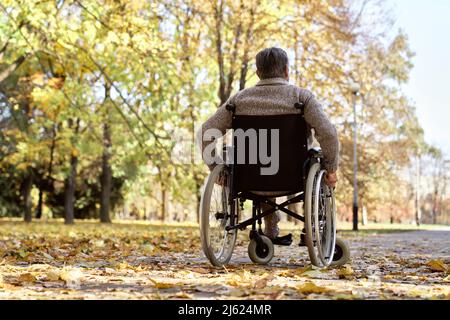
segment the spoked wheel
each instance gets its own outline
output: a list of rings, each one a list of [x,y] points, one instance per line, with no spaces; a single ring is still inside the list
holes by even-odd
[[[237,201],[232,202],[235,209],[234,222],[231,218],[230,189],[229,185],[231,182],[229,169],[224,165],[218,165],[212,172],[207,181],[202,197],[200,211],[200,231],[203,251],[212,265],[220,267],[229,263],[235,246],[237,230],[227,231],[225,228],[230,225],[235,225],[237,220],[238,208]]]
[[[336,212],[334,191],[326,185],[324,180],[326,171],[321,169],[320,164],[316,163],[310,169],[306,186],[305,195],[305,216],[306,242],[308,249],[311,262],[314,266],[321,267],[326,267],[332,264],[335,251],[336,239]]]

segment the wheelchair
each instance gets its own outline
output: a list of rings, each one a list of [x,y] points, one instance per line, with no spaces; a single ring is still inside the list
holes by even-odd
[[[304,116],[304,105],[297,102],[293,108],[293,114],[286,115],[258,116],[236,115],[236,105],[227,105],[227,110],[232,113],[233,142],[231,147],[225,147],[223,158],[233,154],[233,160],[217,165],[207,178],[201,198],[200,213],[200,232],[203,252],[213,266],[222,267],[230,262],[236,243],[237,233],[251,227],[248,254],[253,263],[264,265],[270,263],[274,256],[274,245],[271,239],[264,235],[261,227],[263,218],[278,211],[286,214],[304,223],[300,246],[307,246],[311,264],[322,269],[331,265],[344,265],[350,259],[348,245],[336,236],[336,207],[334,191],[325,184],[326,171],[322,167],[323,157],[319,149],[308,150],[307,135],[308,128]],[[252,130],[259,133],[263,130],[276,130],[278,137],[278,172],[273,175],[261,175],[261,169],[267,167],[267,163],[246,161],[252,147],[250,139],[245,139],[244,144],[239,144],[235,132],[240,131]],[[252,201],[252,218],[244,221],[240,221],[245,201]],[[272,151],[273,138],[262,139],[259,134],[257,147]],[[303,216],[287,208],[287,206],[303,202]],[[238,153],[244,151],[246,156],[244,163],[236,161]],[[272,198],[289,197],[283,203],[277,204]],[[262,211],[261,204],[270,209]],[[261,143],[266,143],[265,148]]]

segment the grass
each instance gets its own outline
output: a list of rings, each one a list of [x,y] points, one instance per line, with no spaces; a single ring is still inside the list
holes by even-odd
[[[338,222],[338,230],[341,235],[348,236],[359,236],[407,232],[423,230],[434,231],[450,231],[450,226],[436,225],[422,225],[419,227],[415,225],[409,224],[371,223],[365,226],[359,226],[359,232],[352,231],[352,224],[348,222]],[[179,228],[196,229],[200,226],[194,222],[172,222],[150,221],[120,220],[114,220],[111,229],[131,230],[135,229],[142,230],[147,230],[171,228]],[[59,228],[70,229],[70,226],[63,225],[63,219],[56,219],[44,220],[35,220],[30,224],[39,228],[39,226],[49,228],[55,230]],[[104,229],[98,228],[101,224],[97,220],[75,220],[75,226],[84,226],[87,230]],[[303,228],[303,224],[295,225],[293,223],[281,222],[279,227],[284,232],[291,232],[297,234]],[[0,227],[2,223],[12,226],[17,226],[26,227],[21,218],[0,218]]]

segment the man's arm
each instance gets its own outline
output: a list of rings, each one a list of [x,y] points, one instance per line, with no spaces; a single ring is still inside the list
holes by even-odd
[[[200,143],[202,155],[202,157],[205,161],[204,152],[207,146],[213,143],[215,147],[216,141],[211,141],[205,140],[205,134],[210,130],[219,130],[222,136],[225,134],[227,129],[231,129],[232,125],[232,116],[230,112],[226,108],[227,104],[229,104],[230,100],[223,105],[217,109],[216,113],[207,120],[202,126],[201,130],[197,134],[197,138]],[[212,170],[216,164],[211,164],[207,163],[209,168]]]
[[[339,142],[336,128],[331,122],[323,110],[322,106],[316,99],[312,93],[308,92],[305,95],[305,120],[315,131],[315,136],[321,147],[324,157],[324,166],[328,173],[332,174],[337,172],[339,165]]]

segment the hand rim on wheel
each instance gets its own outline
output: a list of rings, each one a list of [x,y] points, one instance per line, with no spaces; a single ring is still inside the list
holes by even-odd
[[[309,172],[305,190],[305,224],[306,234],[305,238],[311,262],[314,266],[321,267],[328,267],[332,262],[334,249],[336,238],[336,216],[334,193],[330,190],[331,200],[331,215],[326,213],[326,217],[332,228],[327,228],[328,234],[328,238],[331,237],[331,242],[333,250],[331,250],[328,242],[327,249],[331,252],[325,255],[321,244],[322,242],[320,231],[316,226],[319,226],[319,215],[318,217],[319,198],[323,181],[323,177],[326,171],[322,170],[319,163],[315,163],[311,167]]]
[[[230,261],[234,248],[237,234],[237,230],[230,231],[226,231],[225,228],[229,223],[230,206],[228,202],[229,194],[229,187],[222,186],[216,183],[219,179],[220,174],[225,172],[229,176],[229,169],[224,165],[217,165],[207,179],[201,200],[200,213],[200,228],[202,247],[204,253],[212,265],[219,267],[225,265]],[[211,218],[216,218],[216,222],[220,222],[218,227],[222,230],[222,239],[219,235],[218,241],[222,241],[222,245],[218,249],[213,247],[211,240]],[[221,197],[220,201],[215,201],[222,203],[222,208],[224,212],[215,212],[211,213],[212,199],[214,195],[214,188],[220,189],[221,193]],[[234,201],[235,209],[235,217],[237,217],[238,211],[237,201]],[[219,213],[225,216],[225,220],[217,218],[217,214]],[[227,204],[225,208],[224,203]]]

